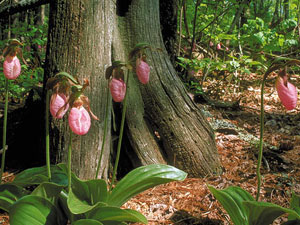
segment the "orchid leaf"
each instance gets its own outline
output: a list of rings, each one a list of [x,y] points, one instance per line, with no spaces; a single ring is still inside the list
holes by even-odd
[[[167,165],[161,165],[153,164],[151,165],[143,166],[135,169],[127,174],[115,187],[112,191],[110,195],[108,196],[107,203],[112,206],[116,206],[119,207],[132,197],[138,194],[143,191],[155,186],[173,181],[182,181],[186,178],[187,174],[184,172],[174,167]]]
[[[0,186],[0,209],[5,210],[3,211],[9,212],[9,207],[13,204],[19,199],[24,196],[28,194],[26,190],[25,191],[22,187],[12,184],[3,184],[1,185]]]
[[[249,225],[263,225],[270,224],[278,217],[286,213],[293,216],[295,218],[299,220],[300,216],[294,210],[282,207],[272,203],[266,202],[248,201],[243,202],[243,206],[244,204],[246,211],[247,209],[247,217],[249,221]]]
[[[254,198],[248,192],[241,188],[236,186],[231,186],[227,188],[222,190],[218,190],[213,187],[209,185],[208,187],[214,196],[221,204],[229,215],[231,219],[235,225],[243,225],[248,224],[247,212],[246,209],[243,204],[244,201],[254,201]]]

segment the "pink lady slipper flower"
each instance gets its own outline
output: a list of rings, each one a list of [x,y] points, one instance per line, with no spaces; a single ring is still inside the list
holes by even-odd
[[[78,106],[80,107],[72,107],[70,111],[68,119],[69,125],[69,126],[74,133],[80,135],[84,135],[89,131],[91,124],[91,120],[90,116],[88,112],[83,106]]]
[[[110,91],[113,99],[116,102],[122,102],[125,96],[126,92],[126,86],[125,82],[121,79],[112,78],[112,79],[109,84]]]
[[[21,71],[21,67],[19,59],[18,60],[17,56],[12,56],[8,55],[8,57],[7,55],[3,64],[3,68],[4,74],[6,78],[11,80],[15,79],[20,75]]]
[[[138,58],[136,61],[136,73],[140,82],[143,84],[147,84],[149,82],[150,68],[148,64],[144,61],[142,59]]]
[[[67,96],[66,98],[65,94],[59,93],[60,94],[55,93],[51,96],[50,105],[50,112],[51,114],[54,118],[61,119],[67,111],[69,107],[69,104],[67,104]]]
[[[82,94],[75,101],[71,101],[70,105],[72,105],[72,107],[70,111],[68,120],[70,129],[76,134],[80,135],[84,135],[89,131],[91,124],[91,119],[90,114],[94,120],[99,120],[98,117],[93,114],[90,108],[90,103],[88,97],[87,97]],[[72,97],[73,96],[69,97],[72,98]]]
[[[276,89],[279,97],[282,103],[287,110],[291,110],[295,108],[297,103],[297,90],[295,86],[287,81],[287,77],[286,75],[282,77],[280,76],[278,76],[278,77],[275,84]]]

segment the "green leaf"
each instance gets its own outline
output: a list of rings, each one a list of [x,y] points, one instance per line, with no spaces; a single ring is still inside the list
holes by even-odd
[[[68,197],[68,206],[71,212],[75,214],[80,214],[89,211],[100,204],[101,205],[103,206],[104,202],[106,202],[108,193],[107,192],[107,185],[105,181],[99,179],[84,181],[81,180],[74,175],[72,177],[72,189]]]
[[[55,77],[62,78],[66,78],[73,82],[73,83],[78,85],[79,84],[77,79],[68,73],[66,72],[60,72],[56,74]]]
[[[300,214],[300,196],[295,194],[293,191],[291,200],[290,204],[290,208],[296,211],[299,216]],[[297,219],[292,215],[290,215],[289,218],[289,220],[292,220]]]
[[[58,196],[64,187],[65,186],[58,185],[54,183],[46,182],[41,184],[36,188],[35,188],[31,194],[32,195],[43,197],[48,200],[54,204],[55,204],[55,202],[58,197]]]
[[[115,187],[112,191],[110,195],[108,196],[107,203],[112,206],[117,206],[119,207],[132,197],[150,188],[155,186],[173,181],[181,181],[185,179],[187,175],[186,173],[174,167],[167,165],[162,165],[152,164],[154,165],[143,166],[135,169],[127,174]]]
[[[16,175],[15,180],[11,183],[22,186],[38,185],[44,182],[48,182],[47,170],[46,166],[42,166],[44,167],[39,167],[31,168],[27,169]],[[67,184],[67,179],[68,181],[67,175],[60,167],[56,166],[51,166],[51,181],[58,184],[66,186]]]
[[[66,222],[60,213],[60,211],[49,201],[39,196],[28,195],[22,198],[12,205],[9,210],[10,214],[10,225],[28,225],[26,224],[35,225],[62,225]]]
[[[96,204],[92,204],[90,203],[91,199],[84,200],[80,199],[74,194],[72,190],[71,190],[68,196],[68,200],[67,201],[68,207],[71,213],[76,214],[82,214],[92,210],[93,208],[101,206],[105,206],[106,204],[102,202],[97,202]]]
[[[245,207],[247,211],[247,216],[249,221],[249,225],[263,225],[270,224],[278,217],[285,213],[287,213],[293,216],[295,216],[296,219],[300,219],[300,217],[296,212],[296,211],[282,207],[272,203],[264,202],[250,201],[246,201],[242,203]]]
[[[146,218],[140,213],[134,210],[128,209],[121,209],[117,207],[107,206],[103,206],[105,207],[99,207],[95,208],[90,212],[87,214],[87,218],[96,220],[101,222],[106,225],[105,221],[130,222],[137,222],[147,224],[148,222]]]
[[[211,191],[214,196],[222,205],[228,214],[235,225],[243,225],[248,224],[247,216],[247,212],[243,204],[241,204],[245,201],[254,201],[254,198],[246,191],[239,187],[235,186],[231,186],[227,188],[222,190],[218,190],[213,187],[209,185],[208,186],[209,190]]]
[[[102,225],[104,224],[96,220],[90,219],[80,219],[82,220],[78,220],[71,224],[74,225]]]
[[[26,192],[22,187],[16,185],[10,184],[3,184],[1,185],[0,186],[0,209],[2,209],[6,211],[7,212],[9,212],[9,207],[13,204],[19,199],[24,196],[28,194],[27,190]]]
[[[78,214],[76,215],[71,212],[69,208],[67,203],[68,197],[68,193],[64,190],[62,190],[59,195],[59,203],[62,210],[67,217],[71,222],[76,221],[81,219],[85,219],[87,217],[83,214]]]

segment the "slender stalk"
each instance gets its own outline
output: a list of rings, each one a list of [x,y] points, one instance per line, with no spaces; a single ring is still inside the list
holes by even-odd
[[[195,37],[196,25],[197,18],[198,6],[199,6],[201,1],[199,0],[197,0],[195,7],[195,10],[193,24],[193,33],[191,47],[190,51],[189,58],[192,59],[192,54],[195,41]]]
[[[104,130],[102,144],[101,149],[100,156],[97,167],[95,179],[99,178],[98,177],[99,172],[100,168],[103,155],[106,138],[107,132],[108,115],[109,109],[108,110],[109,103],[109,87],[107,87],[107,91],[106,106],[104,126]]]
[[[68,154],[68,192],[72,191],[71,190],[71,165],[72,149],[72,132],[70,129],[69,136],[70,136],[69,139]]]
[[[110,186],[110,190],[112,190],[112,187],[114,183],[116,176],[117,169],[119,161],[120,155],[121,146],[122,142],[123,133],[125,121],[126,110],[127,104],[127,95],[129,90],[128,89],[129,73],[129,69],[127,74],[126,81],[126,88],[127,88],[123,102],[123,108],[121,122],[119,138],[118,143],[117,149],[117,153],[114,167],[113,172],[113,174]]]
[[[260,170],[262,161],[263,153],[263,143],[264,125],[264,88],[266,77],[266,75],[265,75],[262,82],[261,91],[261,97],[260,122],[260,132],[259,149],[257,167],[257,190],[256,201],[260,200],[259,199],[261,186],[261,175]]]
[[[0,179],[0,183],[2,183],[2,179],[4,171],[5,166],[6,148],[6,142],[7,124],[7,120],[8,102],[8,91],[9,93],[8,86],[9,82],[7,78],[5,78],[5,103],[4,114],[3,131],[3,146],[2,151],[3,149],[2,156],[1,164]]]
[[[49,138],[49,111],[50,97],[50,93],[47,89],[46,96],[46,106],[45,119],[46,137],[46,158],[47,172],[49,181],[51,180],[51,176],[50,161],[50,155]]]
[[[179,28],[179,40],[178,45],[177,56],[180,56],[181,40],[182,30],[182,25],[183,9],[183,2],[180,10]]]

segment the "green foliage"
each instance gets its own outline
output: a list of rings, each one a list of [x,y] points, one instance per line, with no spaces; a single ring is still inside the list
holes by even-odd
[[[19,56],[22,67],[21,75],[14,81],[9,83],[10,97],[12,97],[16,100],[22,100],[31,89],[36,90],[38,94],[40,94],[41,84],[43,80],[44,71],[43,68],[43,64],[45,59],[47,38],[48,26],[48,22],[46,17],[44,25],[31,25],[34,23],[19,22],[11,28],[11,34],[19,39],[24,40],[22,49],[23,57],[28,65],[24,64]],[[4,88],[5,78],[3,73],[3,69],[1,66],[0,71],[0,92],[4,94]],[[7,40],[2,40],[4,41],[0,41],[0,49],[2,50],[6,47]]]
[[[108,198],[107,202],[111,205],[120,207],[122,205],[131,198],[141,192],[157,185],[167,183],[173,181],[181,181],[185,179],[187,175],[186,173],[174,167],[166,165],[160,165],[152,164],[154,165],[143,166],[133,170],[124,177],[115,187],[112,191]]]
[[[227,188],[222,190],[218,190],[211,186],[207,186],[217,200],[220,202],[229,215],[234,225],[263,225],[270,224],[278,217],[286,213],[290,214],[289,220],[291,221],[300,220],[300,214],[292,208],[299,208],[298,199],[296,201],[294,196],[294,207],[291,203],[292,209],[285,208],[272,203],[255,201],[253,197],[246,191],[239,187],[235,186],[231,186]]]
[[[47,182],[47,167],[42,167],[30,168],[18,174],[12,183],[0,185],[0,201],[2,209],[9,212],[10,216],[10,224],[15,225],[31,224],[38,225],[64,225],[68,219],[75,225],[86,224],[98,225],[101,224],[107,225],[114,224],[127,224],[124,222],[137,222],[146,224],[147,220],[143,215],[136,211],[127,209],[120,209],[121,206],[132,197],[151,187],[173,181],[185,180],[187,174],[186,173],[171,166],[165,165],[152,165],[140,167],[127,174],[115,187],[112,192],[108,192],[108,188],[106,182],[100,179],[82,181],[72,173],[72,181],[71,190],[68,194],[65,190],[67,186],[68,179],[67,174],[67,167],[63,164],[51,166],[52,180]],[[35,187],[30,194],[24,187]]]

